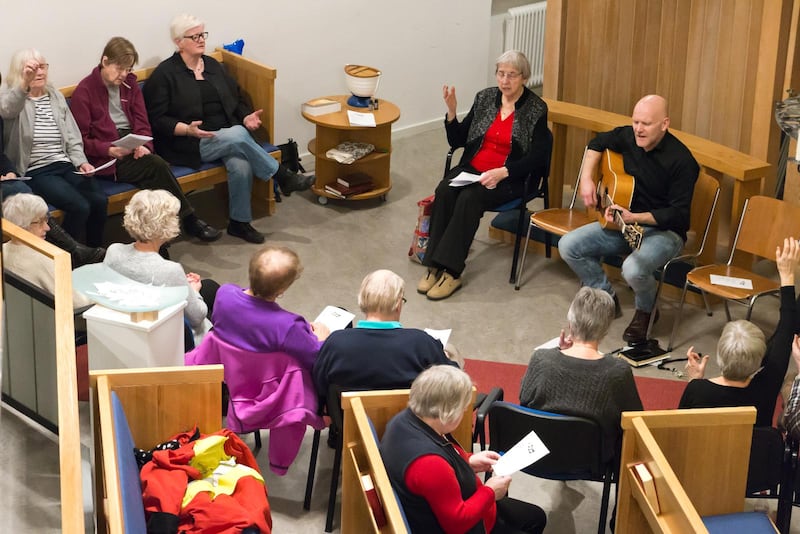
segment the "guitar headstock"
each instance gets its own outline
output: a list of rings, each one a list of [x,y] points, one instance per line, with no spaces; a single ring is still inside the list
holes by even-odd
[[[641,246],[643,235],[643,230],[639,224],[635,223],[636,224],[627,224],[622,231],[623,236],[626,242],[632,250],[638,250]]]

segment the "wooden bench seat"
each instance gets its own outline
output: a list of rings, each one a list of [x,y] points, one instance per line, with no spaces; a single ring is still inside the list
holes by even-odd
[[[222,49],[218,49],[209,55],[224,65],[229,73],[237,82],[246,98],[251,102],[253,109],[263,109],[262,125],[256,132],[256,138],[269,140],[261,143],[264,149],[280,162],[281,155],[280,150],[270,142],[274,140],[274,83],[276,76],[276,69]],[[203,164],[199,170],[180,166],[172,166],[173,172],[185,193],[206,189],[214,187],[225,200],[222,204],[227,207],[227,173],[221,161]],[[138,189],[131,184],[115,182],[111,179],[98,177],[98,182],[108,197],[108,206],[107,210],[109,215],[122,213],[125,206]],[[272,180],[266,181],[253,180],[251,199],[254,218],[274,214],[277,209]],[[144,83],[156,68],[152,67],[135,71],[139,83]],[[69,101],[77,85],[60,88],[65,98]],[[53,210],[53,216],[61,216],[59,210]]]

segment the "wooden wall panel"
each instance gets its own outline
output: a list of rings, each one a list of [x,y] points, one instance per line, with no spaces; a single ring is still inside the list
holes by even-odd
[[[548,22],[560,20],[561,26],[556,32],[548,25],[544,54],[556,67],[545,65],[544,96],[628,115],[636,101],[645,94],[658,93],[668,98],[673,127],[711,140],[776,164],[778,152],[779,131],[773,117],[773,102],[783,98],[784,78],[798,69],[786,57],[795,55],[796,41],[788,53],[791,19],[800,0],[549,0],[548,13]],[[563,141],[565,159],[563,167],[564,184],[573,184],[588,133],[571,130]],[[767,178],[764,192],[771,195],[774,190],[774,172]],[[731,209],[722,206],[723,221]]]

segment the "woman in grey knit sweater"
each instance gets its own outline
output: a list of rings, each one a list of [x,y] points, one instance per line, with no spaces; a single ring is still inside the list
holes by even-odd
[[[605,336],[614,317],[614,301],[606,292],[583,286],[574,298],[567,314],[569,332],[566,339],[562,331],[560,347],[536,350],[532,356],[521,385],[520,404],[534,409],[561,414],[584,417],[596,421],[603,430],[605,437],[604,457],[610,459],[618,447],[621,434],[620,417],[622,411],[643,410],[630,367],[622,361],[598,351],[599,343]]]

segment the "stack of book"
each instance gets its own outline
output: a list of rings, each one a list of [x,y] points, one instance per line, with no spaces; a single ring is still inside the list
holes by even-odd
[[[338,198],[346,198],[373,190],[375,186],[370,176],[363,173],[353,173],[342,178],[338,178],[336,182],[325,185],[325,191],[330,194]]]
[[[302,112],[311,116],[317,116],[325,114],[337,112],[341,110],[341,106],[340,102],[325,98],[316,98],[308,101],[302,104]]]

